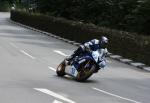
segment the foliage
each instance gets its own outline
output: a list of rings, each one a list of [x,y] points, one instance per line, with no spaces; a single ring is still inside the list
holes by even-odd
[[[150,23],[149,25],[150,17],[150,1],[148,0],[37,0],[38,4],[38,11],[55,16],[64,17],[68,19],[80,21],[82,21],[86,23],[93,23],[100,26],[104,26],[106,27],[118,29],[132,32],[143,33],[149,35],[150,32],[149,31]]]
[[[127,26],[126,26],[128,30],[133,30],[131,31],[136,30],[140,33],[142,33],[149,34],[150,36],[150,30],[149,32],[150,24],[150,0],[145,0],[141,2],[140,2],[136,8],[128,15],[125,17],[127,17],[126,20]]]
[[[9,2],[4,0],[0,0],[0,11],[5,11],[3,12],[8,11],[9,11]]]

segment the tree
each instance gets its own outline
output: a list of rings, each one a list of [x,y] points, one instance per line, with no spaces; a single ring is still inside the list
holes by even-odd
[[[5,0],[0,0],[0,11],[9,11],[9,6],[10,8],[9,2]]]
[[[31,8],[36,1],[36,8],[39,12],[44,13],[55,16],[58,16],[73,20],[82,21],[88,23],[93,23],[99,26],[103,26],[113,28],[127,31],[138,32],[149,33],[149,30],[148,30],[150,26],[149,21],[150,23],[150,0],[30,0],[30,6],[28,4],[23,6],[28,8],[31,6]],[[21,0],[13,0],[13,2],[18,2]],[[8,1],[11,2],[11,0]]]
[[[143,0],[141,1],[140,1],[136,8],[126,17],[126,29],[130,30],[131,31],[135,31],[139,33],[149,34],[150,32],[149,30],[150,26],[149,21],[150,23],[150,1],[148,0]]]

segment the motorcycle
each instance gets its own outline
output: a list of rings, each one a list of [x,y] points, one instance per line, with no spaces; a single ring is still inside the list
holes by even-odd
[[[74,78],[76,79],[74,80],[80,81],[84,81],[88,79],[90,77],[95,73],[96,73],[102,68],[104,68],[106,62],[107,50],[108,49],[100,49],[100,50],[89,52],[84,54],[80,56],[75,57],[69,65],[68,64],[66,59],[63,60],[57,68],[56,72],[58,76],[63,77],[64,75],[68,75],[73,77]]]

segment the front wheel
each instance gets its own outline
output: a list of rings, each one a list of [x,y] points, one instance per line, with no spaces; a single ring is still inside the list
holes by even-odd
[[[58,76],[62,76],[61,77],[65,75],[65,61],[63,61],[57,68],[56,72]]]
[[[85,62],[82,64],[81,63],[80,70],[77,75],[76,78],[76,80],[80,82],[80,81],[84,81],[88,79],[94,72],[95,68],[94,70],[91,68],[84,68],[84,66],[88,63],[90,62],[87,61]]]
[[[86,74],[82,71],[80,71],[77,75],[76,80],[80,82],[87,80],[93,73],[94,72],[89,72]]]

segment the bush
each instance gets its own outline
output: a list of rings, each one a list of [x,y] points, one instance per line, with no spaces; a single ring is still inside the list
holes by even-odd
[[[27,12],[12,11],[11,14],[11,19],[18,22],[31,26],[38,29],[53,33],[59,36],[73,40],[81,43],[89,40],[95,38],[100,38],[100,36],[105,35],[110,39],[110,43],[109,48],[110,52],[121,55],[125,57],[130,58],[136,61],[142,62],[146,64],[150,65],[150,41],[150,37],[148,36],[140,36],[136,34],[132,33],[125,32],[116,30],[109,29],[104,27],[98,27],[93,24],[85,24],[81,22],[76,22],[68,20],[61,18],[57,18],[50,16],[46,16],[39,14],[40,15],[25,13]]]
[[[150,30],[149,32],[150,24],[150,0],[37,0],[38,2],[37,9],[43,13],[47,14],[46,13],[48,12],[51,15],[59,17],[63,17],[72,20],[82,21],[86,23],[93,23],[99,26],[103,26],[117,29],[130,32],[135,32],[140,34],[149,35],[150,35]]]
[[[8,1],[0,1],[0,11],[4,12],[9,11],[9,6],[10,8]]]

